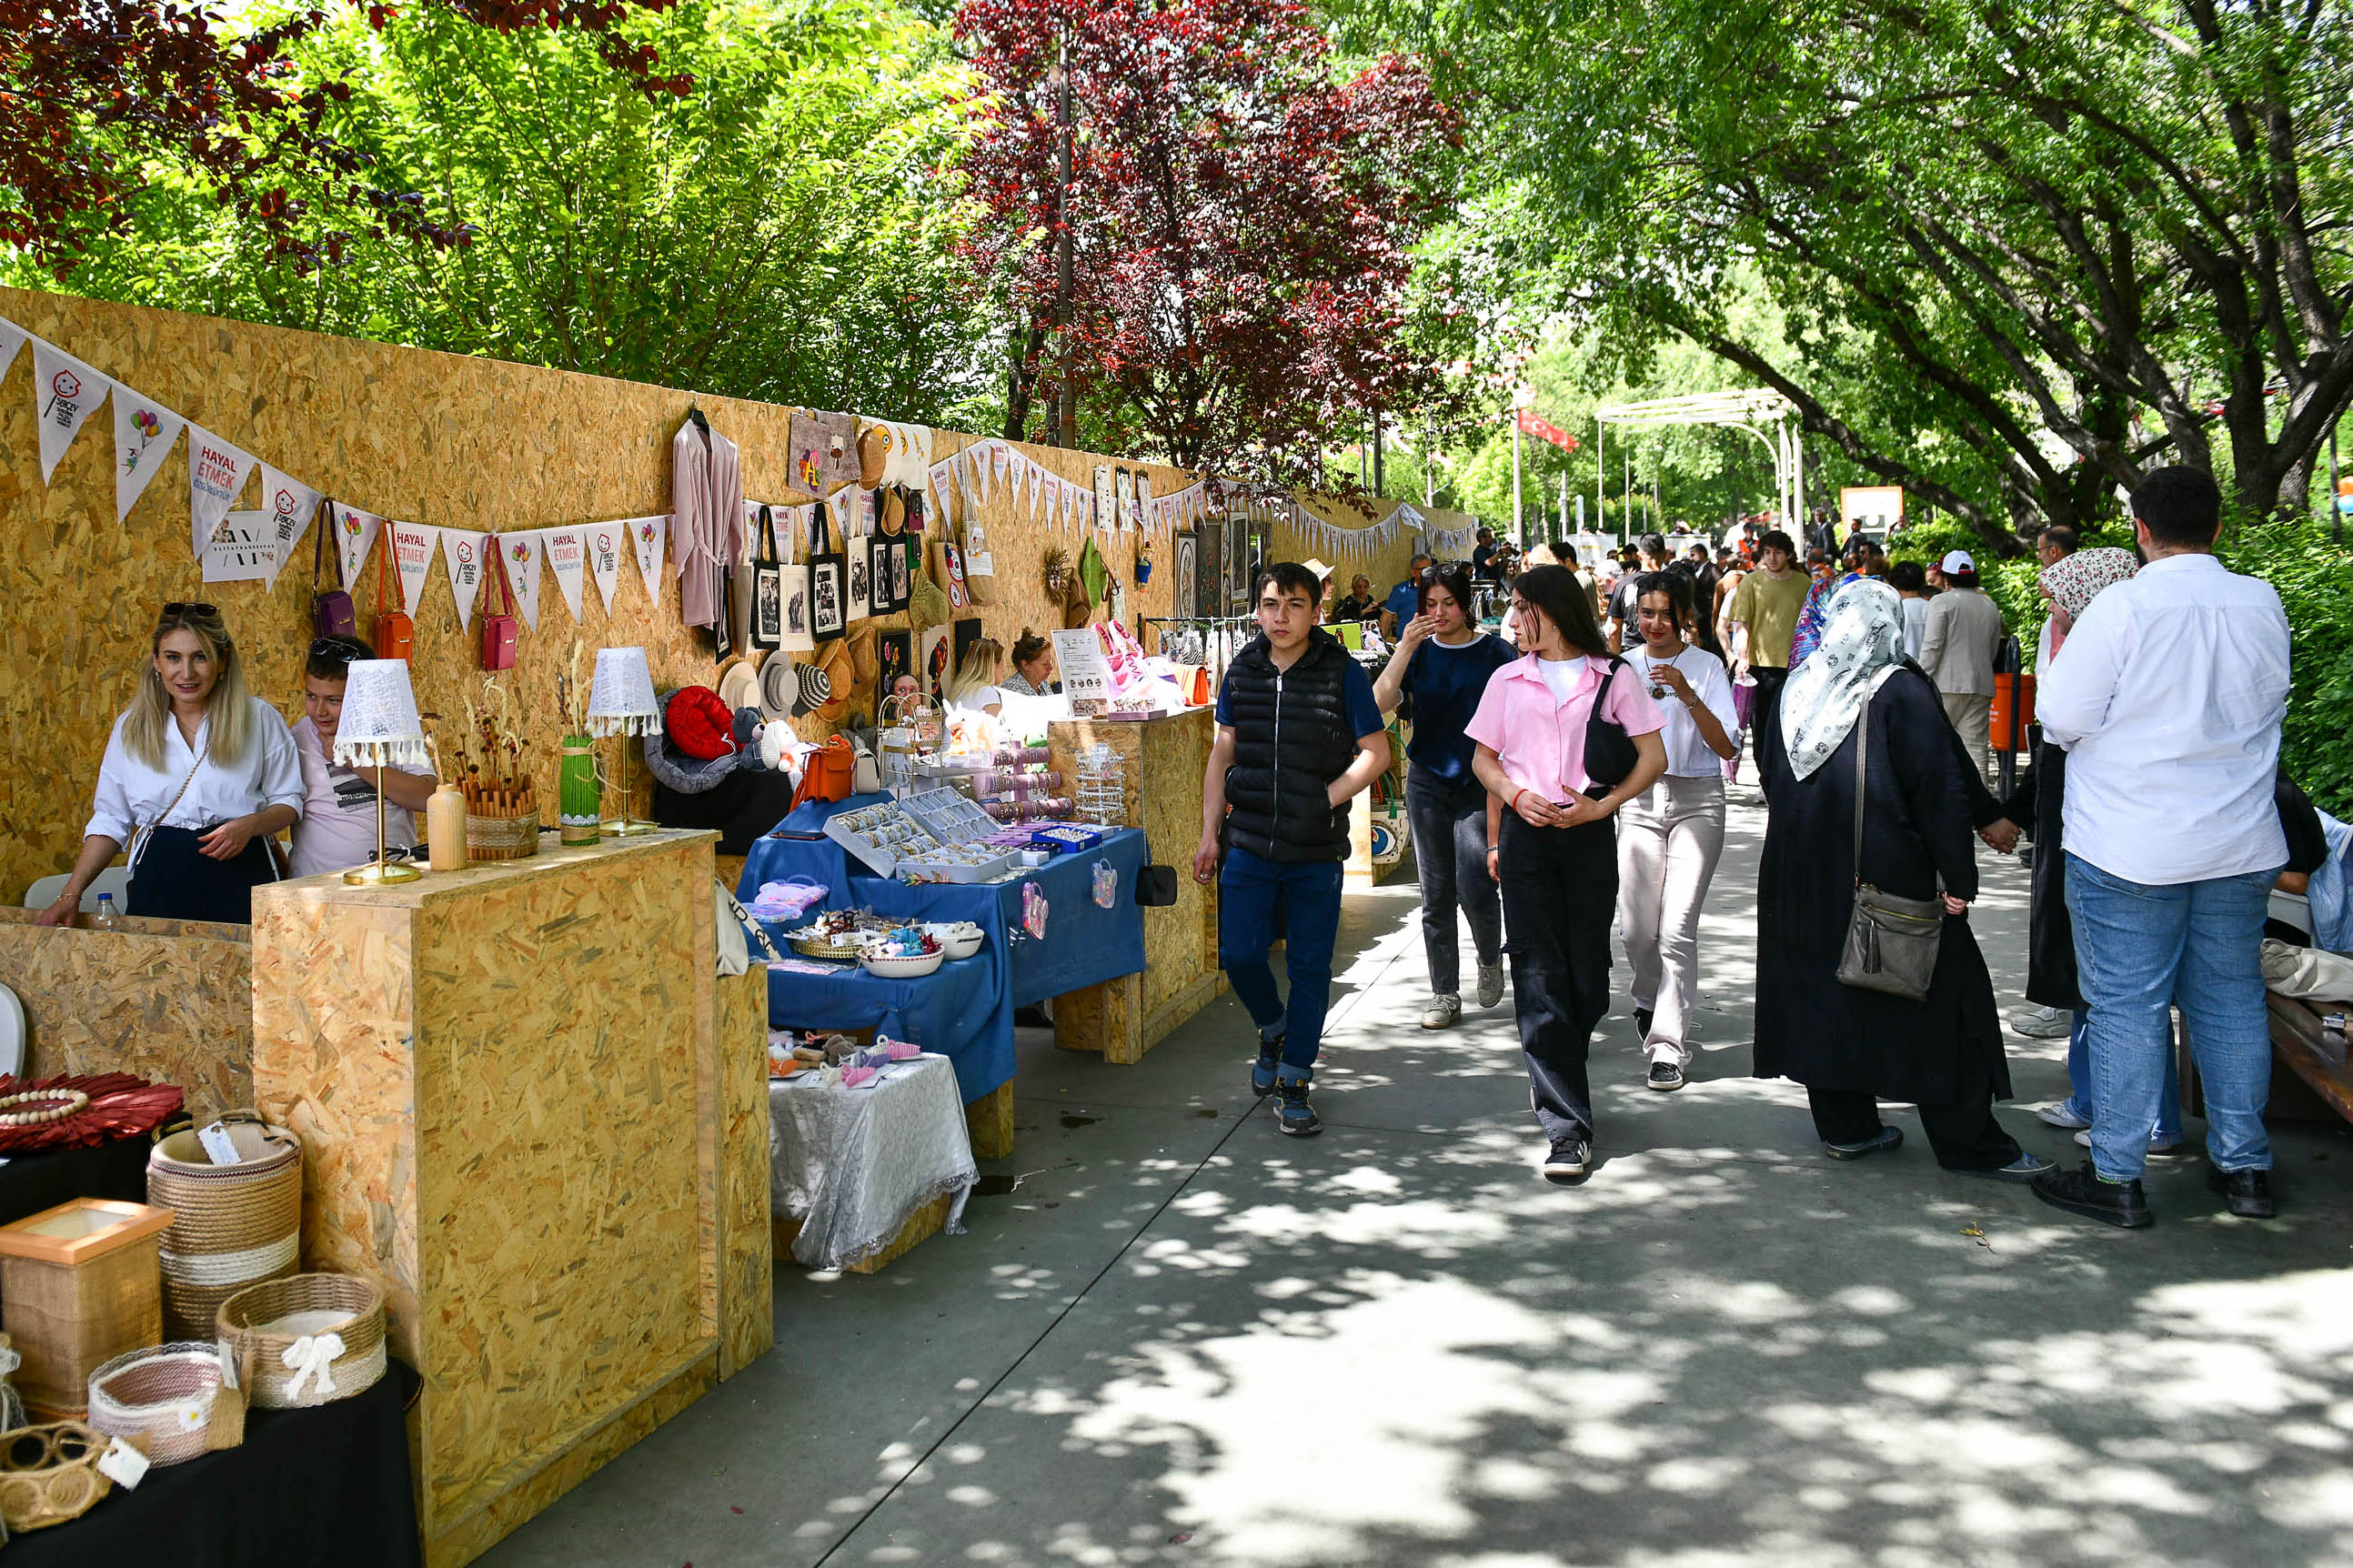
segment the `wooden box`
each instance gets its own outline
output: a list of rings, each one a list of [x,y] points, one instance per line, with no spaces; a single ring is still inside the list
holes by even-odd
[[[162,1321],[159,1253],[161,1236],[174,1217],[170,1210],[121,1201],[79,1198],[0,1228],[0,1298],[11,1340],[24,1360],[14,1380],[34,1422],[79,1419],[86,1415],[88,1383],[91,1372],[116,1354],[161,1342]]]

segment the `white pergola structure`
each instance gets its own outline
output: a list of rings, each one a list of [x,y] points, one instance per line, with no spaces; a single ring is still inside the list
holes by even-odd
[[[1601,444],[1603,427],[1612,423],[1630,430],[1687,426],[1713,426],[1746,431],[1765,445],[1775,464],[1779,522],[1788,527],[1802,516],[1803,492],[1802,452],[1795,405],[1780,394],[1765,388],[1687,395],[1624,404],[1604,405],[1597,409],[1597,522],[1600,514],[1606,476]]]

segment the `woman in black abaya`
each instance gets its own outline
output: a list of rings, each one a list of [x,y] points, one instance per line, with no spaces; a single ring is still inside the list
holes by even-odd
[[[1993,1117],[1990,1101],[2011,1094],[1992,984],[1965,914],[1978,889],[1970,804],[1936,690],[1913,668],[1902,668],[1902,600],[1875,579],[1846,585],[1832,601],[1819,647],[1788,680],[1758,748],[1769,816],[1760,873],[1755,1074],[1789,1078],[1807,1087],[1817,1131],[1833,1158],[1854,1159],[1900,1147],[1901,1132],[1880,1122],[1877,1100],[1915,1103],[1935,1155],[1947,1170],[2022,1183],[2048,1166],[2022,1150]],[[1863,879],[1893,895],[1947,903],[1937,964],[1925,1002],[1847,987],[1835,978],[1857,884],[1853,849],[1857,720],[1870,703],[1862,864]]]

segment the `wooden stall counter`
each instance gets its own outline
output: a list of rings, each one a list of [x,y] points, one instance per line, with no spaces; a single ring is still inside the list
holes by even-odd
[[[1052,723],[1048,730],[1052,767],[1074,788],[1078,755],[1098,742],[1109,745],[1122,759],[1125,813],[1120,825],[1144,829],[1154,861],[1178,867],[1176,903],[1143,910],[1147,966],[1143,972],[1057,997],[1054,1011],[1057,1044],[1065,1048],[1100,1052],[1108,1063],[1133,1063],[1222,992],[1225,984],[1218,956],[1218,897],[1215,886],[1204,888],[1190,874],[1192,853],[1200,838],[1203,776],[1215,735],[1214,710],[1206,707],[1143,721],[1081,720]]]
[[[330,875],[257,889],[252,934],[254,1086],[263,1113],[305,1140],[304,1267],[364,1275],[385,1289],[391,1345],[424,1379],[411,1418],[426,1563],[432,1568],[464,1564],[772,1342],[764,973],[714,981],[713,833],[675,830],[568,849],[545,835],[540,854],[382,888],[353,887]]]

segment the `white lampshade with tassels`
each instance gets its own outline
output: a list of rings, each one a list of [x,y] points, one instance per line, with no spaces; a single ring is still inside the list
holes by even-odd
[[[628,813],[627,736],[647,737],[646,744],[657,744],[662,710],[656,697],[645,650],[642,647],[607,647],[598,650],[586,712],[589,728],[596,736],[622,736],[622,808],[619,817],[603,822],[601,831],[609,837],[657,832],[656,824],[632,819]]]
[[[347,665],[346,685],[333,746],[333,762],[348,767],[422,769],[429,765],[422,726],[410,679],[410,665],[404,659],[360,659]],[[344,872],[344,880],[351,885],[377,885],[418,879],[423,874],[414,864],[388,862],[385,855],[384,792],[380,784],[377,789],[377,847],[374,863]]]

